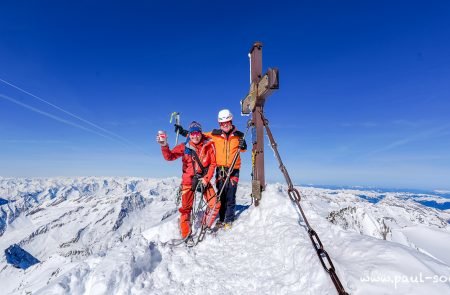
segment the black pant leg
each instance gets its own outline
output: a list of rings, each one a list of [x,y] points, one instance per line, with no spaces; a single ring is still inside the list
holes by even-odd
[[[225,217],[225,222],[233,222],[235,219],[235,212],[236,198],[237,184],[233,184],[231,181],[227,184],[226,190],[227,190],[226,196],[227,202],[226,207],[227,205]]]
[[[219,221],[223,222],[224,221],[227,208],[226,187],[220,197],[221,206],[219,212]],[[217,189],[217,193],[219,193],[222,188],[224,181],[218,181],[216,187]]]

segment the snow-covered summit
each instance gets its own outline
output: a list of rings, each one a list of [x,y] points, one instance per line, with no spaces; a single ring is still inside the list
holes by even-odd
[[[2,252],[15,243],[41,261],[23,271],[7,263],[3,253],[0,259],[0,281],[5,294],[22,294],[28,292],[35,294],[254,294],[335,294],[336,292],[328,275],[321,266],[299,214],[287,196],[284,185],[268,184],[260,207],[251,206],[249,183],[242,183],[238,191],[238,218],[231,231],[220,231],[215,237],[209,236],[193,249],[161,247],[160,241],[178,237],[177,219],[179,215],[174,201],[180,179],[102,178],[87,177],[83,178],[21,179],[0,178],[0,198],[8,202],[0,205],[0,248]],[[387,193],[381,198],[373,191],[323,189],[307,187],[301,189],[303,207],[311,225],[318,233],[336,268],[337,273],[346,290],[352,294],[444,294],[450,292],[450,256],[445,248],[450,242],[449,222],[450,213],[423,206],[401,194]]]

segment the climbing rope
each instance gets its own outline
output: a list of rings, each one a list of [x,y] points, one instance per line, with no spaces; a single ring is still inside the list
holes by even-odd
[[[311,227],[305,215],[300,202],[301,200],[301,196],[298,190],[294,187],[290,177],[287,170],[282,161],[280,155],[278,151],[277,146],[271,131],[269,127],[269,122],[264,116],[262,112],[260,112],[261,117],[273,150],[278,161],[280,170],[281,170],[288,185],[288,193],[290,198],[297,206],[307,227],[307,231],[310,237],[312,243],[316,251],[320,261],[323,267],[327,272],[329,274],[334,285],[339,294],[340,295],[348,295],[338,277],[334,266],[331,259],[328,254],[324,248],[322,243],[318,235],[315,230]]]

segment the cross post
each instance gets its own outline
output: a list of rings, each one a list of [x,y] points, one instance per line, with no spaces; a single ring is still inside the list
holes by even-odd
[[[261,115],[264,111],[264,105],[266,100],[275,90],[279,88],[279,82],[278,69],[270,67],[264,76],[262,74],[262,42],[255,42],[249,52],[250,64],[250,90],[246,98],[241,101],[241,111],[242,115],[252,115],[251,123],[254,130],[252,138],[252,196],[255,200],[255,205],[258,206],[262,194],[261,193],[265,188],[264,155],[264,123]]]

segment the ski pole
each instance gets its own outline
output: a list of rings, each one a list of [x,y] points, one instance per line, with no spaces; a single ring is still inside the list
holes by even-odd
[[[171,115],[170,122],[171,124],[174,117],[175,117],[175,123],[178,125],[180,125],[180,113],[178,112],[173,112]],[[179,134],[179,130],[177,128],[176,137],[176,141],[175,145],[179,144],[178,143]]]

